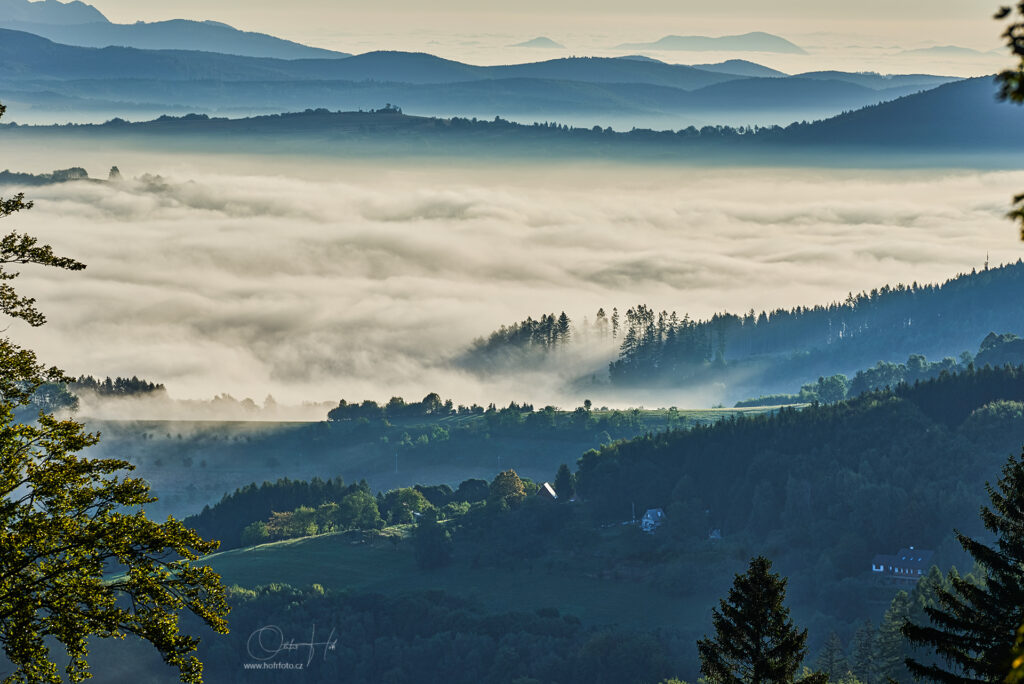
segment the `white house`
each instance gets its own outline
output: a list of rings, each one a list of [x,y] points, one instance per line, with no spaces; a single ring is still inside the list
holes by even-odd
[[[872,571],[882,576],[916,582],[928,571],[934,552],[929,550],[917,549],[912,546],[906,548],[901,548],[896,555],[876,555],[872,561]]]
[[[665,514],[662,508],[656,508],[654,509],[648,509],[643,516],[641,520],[641,530],[648,533],[652,533],[665,521]]]

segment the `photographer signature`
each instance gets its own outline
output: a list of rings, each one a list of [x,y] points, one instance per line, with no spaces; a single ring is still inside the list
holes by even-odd
[[[316,627],[312,627],[310,640],[306,642],[298,642],[294,639],[286,640],[283,631],[275,625],[268,625],[255,630],[250,636],[247,643],[247,650],[251,658],[260,661],[270,660],[282,653],[298,652],[302,649],[308,649],[306,664],[310,665],[318,647],[323,647],[323,656],[326,660],[327,652],[336,650],[337,639],[335,635],[336,630],[332,629],[325,641],[316,641]]]

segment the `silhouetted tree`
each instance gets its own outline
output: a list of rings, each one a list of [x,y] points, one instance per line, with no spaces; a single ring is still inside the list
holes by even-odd
[[[854,634],[850,666],[850,670],[858,680],[869,683],[875,681],[876,657],[876,630],[869,619]]]
[[[842,642],[836,632],[831,632],[815,663],[815,670],[825,675],[831,680],[837,680],[847,673],[849,667],[845,656]]]
[[[416,525],[413,535],[414,554],[419,568],[425,570],[435,569],[447,565],[451,558],[451,540],[449,532],[437,520],[436,511],[431,509],[422,513]]]
[[[908,681],[907,671],[904,662],[904,641],[901,628],[906,624],[910,611],[911,604],[909,596],[905,591],[899,591],[892,600],[882,619],[876,640],[874,669],[877,681],[883,682],[896,681]]]
[[[574,479],[573,475],[566,464],[561,464],[557,472],[554,483],[554,489],[560,501],[567,501],[572,498],[575,492],[574,487]]]
[[[1010,17],[1010,21],[1003,34],[1006,44],[1016,61],[1014,66],[999,73],[996,78],[1000,85],[999,97],[1016,104],[1024,104],[1024,1],[1017,3],[1014,7],[1006,6],[1000,8],[995,17],[999,21]],[[1024,240],[1024,193],[1014,197],[1012,210],[1008,216],[1021,225],[1021,236]]]
[[[771,561],[762,556],[751,559],[747,573],[736,576],[727,598],[720,601],[720,607],[711,612],[716,637],[701,639],[697,644],[702,673],[713,684],[761,684],[793,682],[806,653],[807,630],[797,630],[789,617],[789,609],[784,606],[786,580],[771,571]],[[824,682],[828,679],[823,675],[813,675],[802,681]]]
[[[913,643],[934,649],[942,663],[926,664],[907,658],[907,665],[916,678],[940,682],[1001,682],[1012,667],[1015,632],[1024,619],[1024,457],[1010,457],[995,488],[986,486],[992,504],[981,508],[982,523],[997,539],[992,547],[955,531],[958,541],[985,572],[984,582],[979,584],[958,576],[951,577],[951,589],[936,588],[938,606],[925,607],[931,626],[908,623],[902,631]]]

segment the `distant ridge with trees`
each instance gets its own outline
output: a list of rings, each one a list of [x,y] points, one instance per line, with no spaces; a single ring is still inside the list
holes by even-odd
[[[509,370],[579,344],[603,343],[615,357],[607,367],[607,379],[618,386],[674,386],[723,381],[742,376],[744,387],[798,386],[824,375],[864,373],[854,393],[896,384],[901,380],[930,378],[942,371],[965,370],[977,349],[979,365],[1013,363],[1024,354],[1024,344],[1014,338],[1024,333],[1024,260],[1013,263],[960,274],[940,284],[898,284],[850,294],[843,300],[821,305],[738,314],[723,312],[706,319],[691,319],[687,313],[657,311],[641,303],[622,312],[616,308],[602,307],[591,320],[576,321],[563,314],[547,314],[510,324],[474,341],[452,362],[481,374]],[[1000,307],[989,306],[992,301],[1004,302]],[[927,357],[940,360],[928,366]],[[889,367],[906,362],[903,369]]]
[[[272,144],[275,148],[323,154],[327,150],[347,149],[356,154],[383,154],[436,155],[437,145],[444,143],[446,156],[489,154],[536,157],[639,158],[720,164],[768,162],[785,152],[787,162],[834,165],[833,152],[841,150],[848,165],[929,166],[955,163],[969,167],[1017,166],[1016,154],[1024,148],[1024,118],[994,99],[996,87],[990,78],[978,78],[955,82],[820,121],[793,123],[787,126],[708,126],[659,131],[639,128],[623,132],[597,126],[587,128],[573,127],[548,121],[522,125],[496,116],[490,120],[413,116],[391,106],[369,111],[333,112],[325,108],[235,119],[196,114],[132,123],[116,118],[102,124],[70,124],[59,126],[0,126],[0,140],[22,137],[32,140],[54,136],[88,137],[93,141],[122,139],[136,146],[148,140],[159,146],[172,137],[175,145],[218,145],[225,134]]]

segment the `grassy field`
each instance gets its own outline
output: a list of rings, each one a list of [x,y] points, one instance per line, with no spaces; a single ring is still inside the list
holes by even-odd
[[[483,606],[496,611],[506,611],[555,607],[565,613],[576,615],[589,624],[616,624],[646,629],[662,626],[684,629],[698,629],[709,620],[712,598],[707,596],[672,596],[643,583],[608,580],[563,573],[550,573],[538,567],[531,572],[520,569],[473,568],[460,564],[429,572],[420,571],[415,564],[411,543],[404,541],[396,547],[386,541],[373,544],[351,543],[340,535],[324,535],[268,544],[211,555],[204,561],[222,575],[224,583],[250,586],[278,582],[301,586],[318,583],[329,589],[392,594],[417,591],[440,590],[479,601]]]

